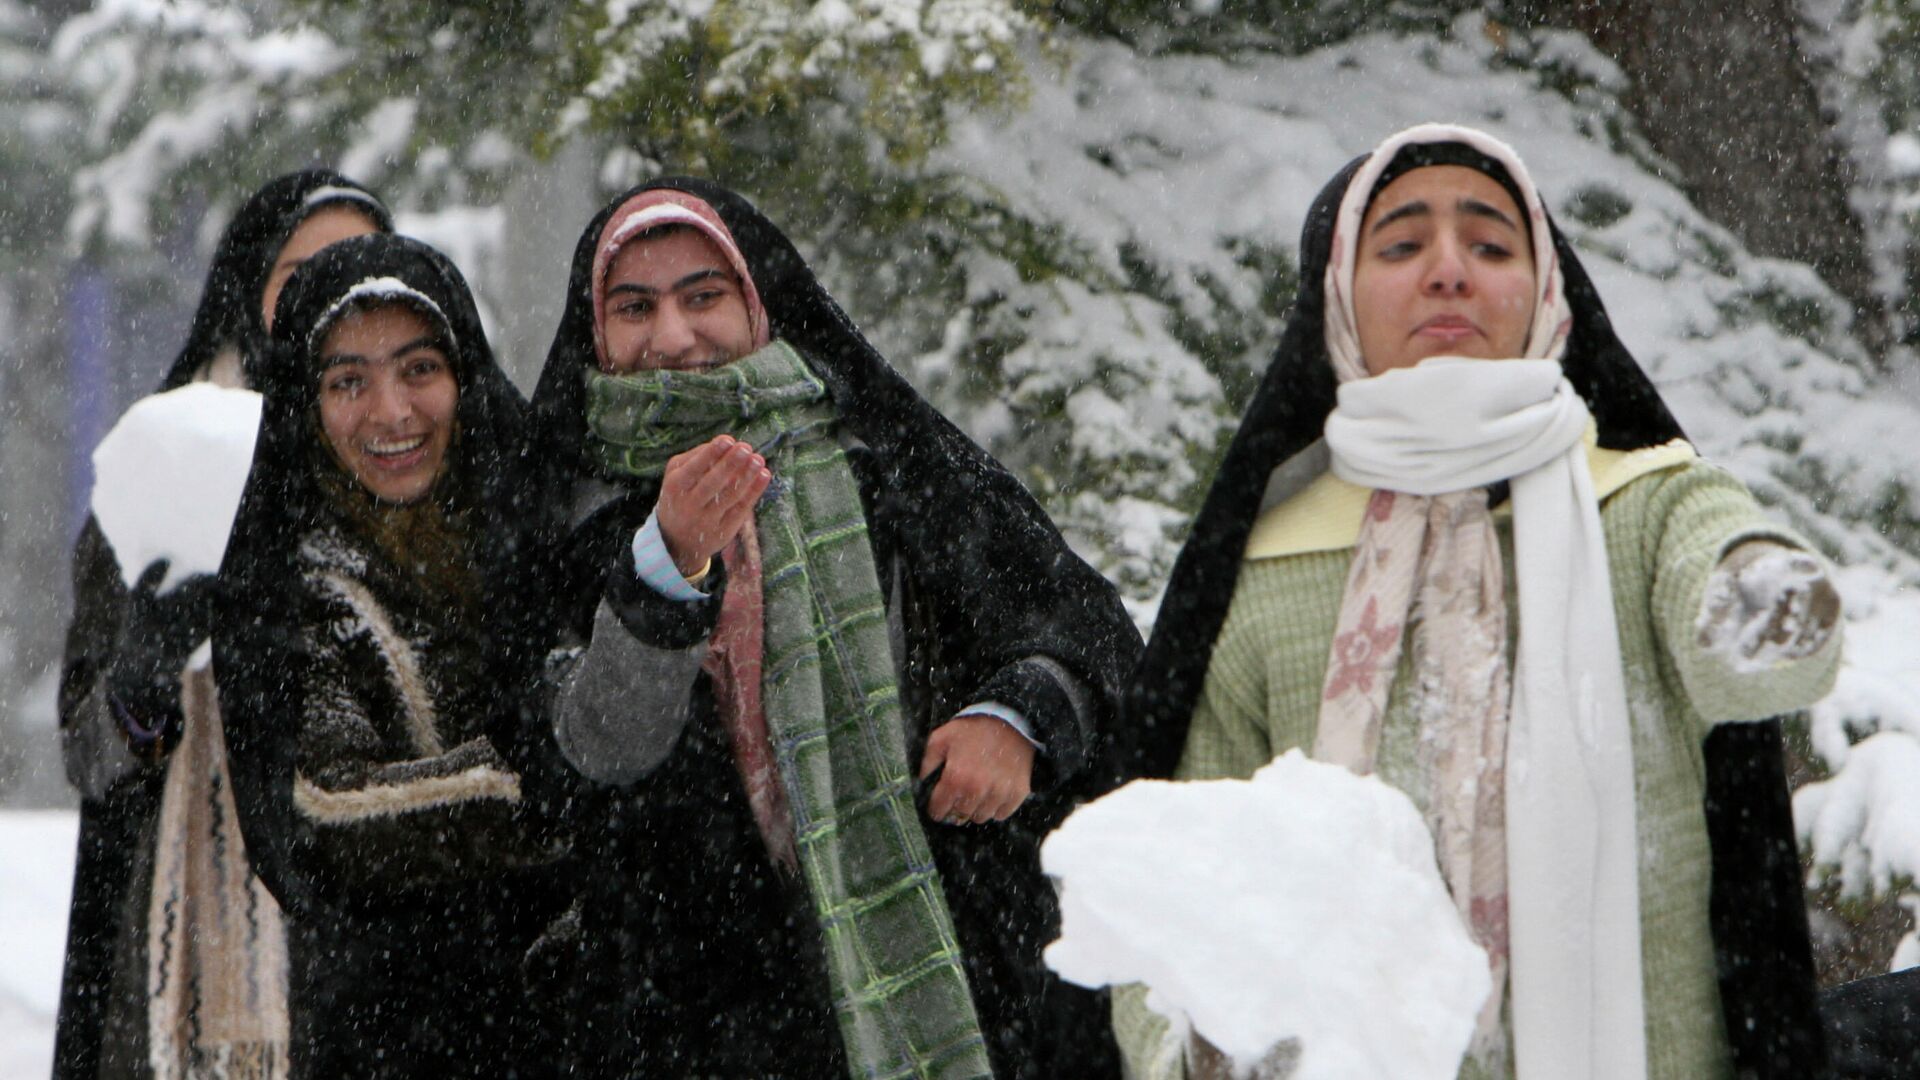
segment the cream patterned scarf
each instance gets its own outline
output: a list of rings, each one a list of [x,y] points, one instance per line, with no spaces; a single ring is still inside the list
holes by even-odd
[[[186,719],[181,740],[169,758],[158,823],[148,934],[148,1024],[150,1065],[157,1080],[276,1080],[289,1074],[288,968],[285,927],[279,906],[250,870],[227,773],[224,735],[212,671],[202,667],[183,674],[181,704]]]
[[[1413,626],[1411,703],[1418,718],[1439,864],[1473,937],[1487,949],[1498,987],[1510,977],[1515,1071],[1524,1080],[1629,1080],[1646,1075],[1631,737],[1603,533],[1581,438],[1589,413],[1558,367],[1572,321],[1545,211],[1523,164],[1505,144],[1470,128],[1426,124],[1392,137],[1356,172],[1338,212],[1326,282],[1326,345],[1342,387],[1325,431],[1338,476],[1374,489],[1354,554],[1325,681],[1315,755],[1371,773],[1406,628]],[[1440,358],[1370,379],[1359,346],[1352,291],[1360,227],[1379,177],[1404,146],[1461,143],[1501,163],[1525,198],[1536,270],[1535,307],[1523,359],[1491,361]],[[1519,627],[1515,669],[1509,679],[1504,575],[1485,485],[1512,481]],[[1503,1072],[1499,993],[1483,1008],[1473,1053]]]

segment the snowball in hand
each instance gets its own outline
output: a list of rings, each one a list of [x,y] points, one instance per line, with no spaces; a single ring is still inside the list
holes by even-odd
[[[1077,810],[1042,846],[1043,867],[1062,882],[1062,937],[1046,950],[1047,963],[1066,979],[1089,986],[1143,982],[1155,1009],[1186,1020],[1244,1068],[1286,1038],[1301,1041],[1296,1080],[1351,1080],[1389,1076],[1405,1080],[1453,1080],[1472,1035],[1478,1010],[1492,988],[1486,954],[1472,942],[1436,866],[1433,842],[1422,816],[1407,797],[1377,779],[1309,760],[1295,749],[1244,780],[1188,782],[1137,781]]]
[[[250,468],[261,411],[260,394],[197,383],[142,399],[129,409],[93,452],[95,479],[91,507],[130,587],[154,559],[172,560],[161,592],[193,574],[217,572]]]

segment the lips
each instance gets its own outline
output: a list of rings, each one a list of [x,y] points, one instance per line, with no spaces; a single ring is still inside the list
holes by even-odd
[[[1471,320],[1456,314],[1439,314],[1431,317],[1419,324],[1414,331],[1414,335],[1440,339],[1446,341],[1456,341],[1482,333]]]
[[[424,448],[429,438],[423,434],[406,438],[371,440],[362,444],[362,452],[371,463],[383,469],[396,470],[413,467],[424,454]]]

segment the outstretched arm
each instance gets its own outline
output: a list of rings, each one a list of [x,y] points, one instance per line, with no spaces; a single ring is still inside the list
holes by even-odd
[[[1657,525],[1649,534],[1653,570],[1652,611],[1664,647],[1695,710],[1709,723],[1757,719],[1808,706],[1826,693],[1836,676],[1841,646],[1840,603],[1825,563],[1796,535],[1767,521],[1746,488],[1718,467],[1696,464],[1661,477],[1646,510]]]

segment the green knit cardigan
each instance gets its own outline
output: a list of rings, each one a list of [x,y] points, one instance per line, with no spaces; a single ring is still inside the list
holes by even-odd
[[[1711,573],[1725,553],[1741,542],[1762,537],[1804,549],[1804,541],[1766,522],[1748,491],[1726,471],[1696,460],[1634,479],[1605,499],[1602,508],[1633,734],[1637,802],[1643,973],[1651,1080],[1711,1080],[1731,1076],[1709,928],[1709,850],[1704,813],[1703,738],[1712,724],[1762,718],[1805,707],[1823,696],[1833,683],[1840,655],[1840,633],[1809,657],[1760,671],[1743,671],[1701,646],[1696,624]],[[1250,559],[1243,569],[1196,708],[1177,776],[1182,779],[1244,778],[1287,749],[1313,747],[1325,669],[1352,548]],[[1185,1075],[1181,1035],[1145,1005],[1144,987],[1131,986],[1114,993],[1115,1031],[1134,1077],[1177,1080]],[[1419,732],[1407,699],[1410,657],[1403,653],[1382,736],[1377,773],[1424,808],[1426,784],[1415,748]],[[1513,600],[1511,519],[1502,515],[1498,527]]]

